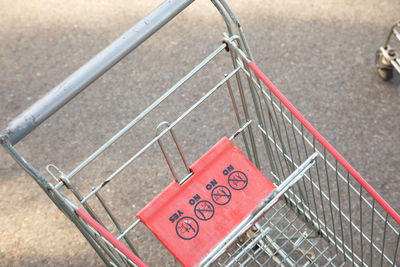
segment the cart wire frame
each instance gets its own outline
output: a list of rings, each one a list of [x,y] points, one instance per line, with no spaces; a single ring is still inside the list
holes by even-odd
[[[14,146],[34,129],[118,62],[189,5],[192,1],[174,0],[166,1],[49,93],[13,120],[0,136],[1,144],[15,160],[39,185],[60,210],[74,223],[107,266],[146,266],[136,251],[133,241],[127,237],[140,223],[139,219],[124,228],[99,193],[102,189],[154,144],[158,143],[175,180],[182,184],[192,175],[173,130],[183,119],[222,87],[227,87],[239,129],[231,136],[231,140],[240,135],[248,158],[259,168],[266,162],[269,166],[269,177],[278,187],[229,235],[202,261],[200,265],[238,266],[249,265],[264,266],[270,264],[307,265],[344,265],[365,266],[386,265],[399,266],[400,262],[397,256],[400,238],[400,216],[361,176],[298,111],[258,68],[251,53],[241,25],[224,0],[210,0],[222,16],[228,29],[221,45],[160,97],[70,172],[66,174],[54,164],[47,165],[46,170],[56,182],[52,183],[23,158]],[[155,108],[223,51],[228,51],[232,60],[233,70],[229,73],[195,103],[172,122],[161,122],[153,139],[147,143],[87,195],[83,195],[71,180]],[[167,132],[171,134],[187,170],[187,176],[179,180],[160,140]],[[87,201],[92,198],[96,198],[120,234],[117,238],[111,234]],[[80,203],[75,204],[60,192],[62,188],[70,190]],[[234,90],[241,100],[236,100]],[[251,101],[245,98],[251,95]]]

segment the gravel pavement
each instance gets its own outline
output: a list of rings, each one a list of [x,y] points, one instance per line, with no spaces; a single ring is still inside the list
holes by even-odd
[[[391,82],[384,82],[377,76],[374,64],[375,51],[383,42],[389,28],[399,18],[400,2],[387,0],[351,1],[266,0],[232,1],[231,7],[241,21],[258,65],[275,84],[304,115],[396,210],[400,212],[400,78],[397,74]],[[54,163],[67,173],[113,134],[220,44],[224,27],[218,13],[209,2],[199,0],[123,61],[15,147],[42,172],[47,163]],[[3,129],[10,120],[47,92],[158,5],[160,1],[93,0],[83,1],[0,0],[0,122]],[[0,155],[0,266],[20,266],[101,265],[100,260],[79,232],[51,202],[29,176],[3,151]],[[123,217],[126,225],[143,206],[172,180],[159,152],[155,153],[156,146],[142,157],[135,168],[122,174],[135,180],[119,179],[120,187],[105,191],[105,197],[117,214]],[[182,100],[189,96],[202,96],[220,68],[213,64],[206,71],[210,78],[198,77],[192,82],[192,90],[184,89],[177,98],[168,102],[134,131],[125,136],[123,144],[116,144],[106,159],[99,159],[94,166],[84,171],[77,180],[84,192],[90,190],[88,181],[99,182],[142,145],[139,141],[155,135],[151,121],[171,118],[186,108]],[[223,126],[230,130],[221,133],[229,135],[234,127],[215,111],[217,106],[229,104],[229,99],[216,94],[214,103],[198,114],[178,131],[178,137],[187,147],[189,161],[193,161],[221,137],[217,129]],[[142,255],[154,257],[150,262],[153,266],[175,265],[174,259],[151,237],[140,235],[140,228],[134,236],[141,244],[155,244]],[[207,119],[207,124],[195,123]]]

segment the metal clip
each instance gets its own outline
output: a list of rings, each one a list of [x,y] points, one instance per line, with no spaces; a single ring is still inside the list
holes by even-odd
[[[158,143],[165,158],[174,178],[176,182],[180,184],[180,183],[170,161],[168,156],[167,155],[163,145],[160,139],[159,138]],[[171,135],[176,146],[182,159],[188,173],[190,173],[190,170],[186,160],[180,147],[177,140],[173,130],[172,128],[168,131],[170,131]],[[169,122],[165,121],[162,121],[157,127],[156,132],[156,136],[158,136],[160,132],[160,128],[165,125],[168,127],[170,126]],[[184,180],[186,178],[185,176]]]
[[[66,175],[55,165],[53,164],[48,164],[46,167],[47,172],[58,182],[62,182],[61,177]],[[52,167],[58,174],[58,176],[55,175],[51,170]]]
[[[67,187],[65,188],[69,189],[71,188],[71,184],[67,178],[67,177],[56,165],[52,164],[48,164],[46,167],[47,172],[58,182],[64,183],[63,184]],[[57,171],[58,175],[57,177],[51,170],[51,168],[52,168]]]

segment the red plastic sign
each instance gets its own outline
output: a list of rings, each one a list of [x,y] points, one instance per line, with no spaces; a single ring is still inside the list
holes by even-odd
[[[246,157],[241,150],[234,145],[228,138],[224,137],[204,155],[191,166],[192,176],[182,186],[175,182],[171,184],[143,209],[136,215],[184,266],[195,266],[209,253],[243,220],[248,216],[275,187]]]

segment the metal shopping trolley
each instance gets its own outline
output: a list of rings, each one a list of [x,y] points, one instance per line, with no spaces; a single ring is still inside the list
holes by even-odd
[[[224,0],[212,0],[227,26],[227,33],[221,35],[222,43],[182,78],[99,147],[68,173],[52,162],[46,166],[47,173],[41,173],[16,150],[15,145],[33,130],[160,28],[189,5],[193,1],[169,0],[164,3],[14,120],[1,133],[1,144],[18,163],[39,185],[60,210],[74,223],[107,266],[146,266],[153,254],[151,246],[162,243],[181,264],[187,266],[275,266],[331,266],[353,265],[358,266],[399,266],[400,216],[358,173],[299,112],[259,69],[255,63],[239,21]],[[153,197],[136,212],[121,211],[128,201],[137,205],[144,201],[134,195],[126,196],[117,192],[128,185],[140,192],[131,181],[138,178],[148,180],[150,185],[160,182],[144,172],[138,176],[128,171],[140,167],[141,160],[149,160],[155,165],[165,164],[172,175],[171,183]],[[99,158],[114,159],[108,152],[123,141],[127,142],[118,153],[127,153],[127,159],[117,165],[112,172],[100,177],[95,175],[79,177],[87,167],[97,163]],[[142,145],[134,150],[124,137],[139,127],[139,134],[133,136]],[[208,91],[198,92],[189,85],[196,79],[201,80],[201,87]],[[211,79],[209,69],[220,71],[217,81]],[[189,96],[182,93],[186,85],[191,91]],[[165,115],[165,110],[178,109],[175,113]],[[201,149],[187,149],[196,143]],[[151,130],[154,135],[142,130],[142,126]],[[168,169],[164,169],[163,178],[169,175]],[[204,142],[210,137],[212,144]]]
[[[399,33],[400,25],[400,21],[399,21],[392,26],[383,46],[380,47],[376,52],[376,65],[379,76],[384,80],[390,80],[393,76],[393,68],[400,74],[400,58],[396,48],[390,46],[389,44],[393,36],[400,42],[400,31]]]

